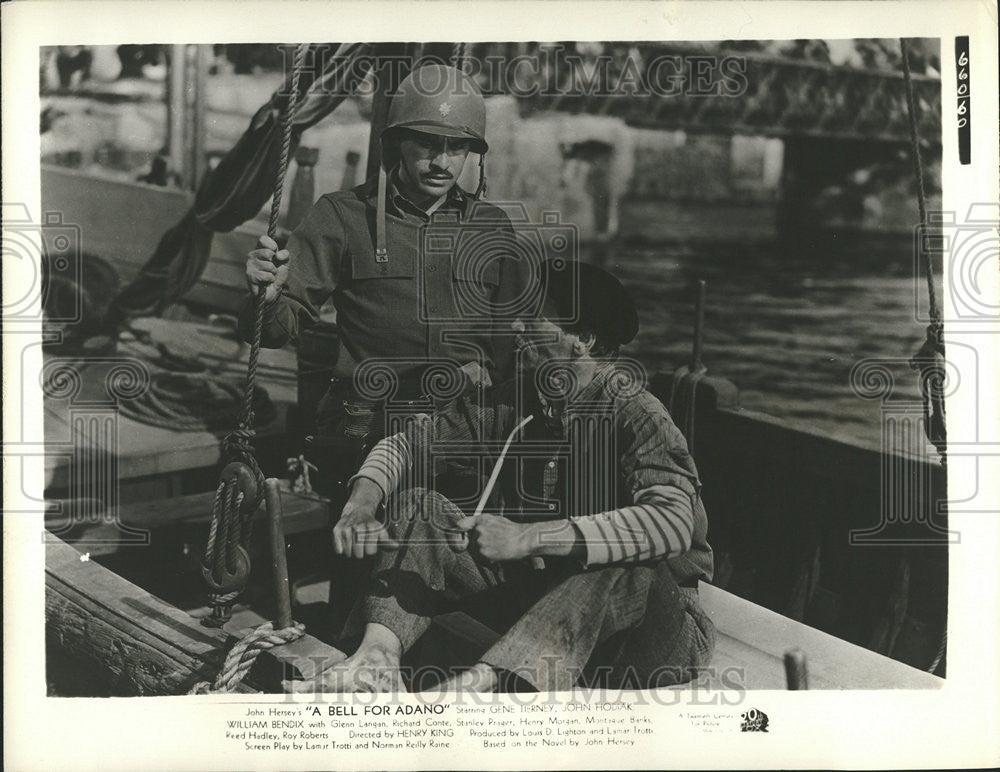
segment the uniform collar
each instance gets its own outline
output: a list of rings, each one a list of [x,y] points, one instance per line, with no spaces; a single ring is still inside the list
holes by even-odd
[[[402,192],[398,182],[398,165],[388,172],[389,189],[386,202],[388,211],[397,216],[416,216],[426,220],[430,219],[429,215],[422,209],[408,199]],[[457,209],[464,218],[472,198],[456,183],[446,195],[446,199],[434,213]],[[376,206],[378,184],[376,178],[367,182],[362,192],[367,204],[372,207]]]

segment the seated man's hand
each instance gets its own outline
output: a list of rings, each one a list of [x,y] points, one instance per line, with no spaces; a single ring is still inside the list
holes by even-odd
[[[248,254],[246,264],[246,278],[249,290],[254,295],[258,295],[263,286],[267,303],[273,301],[278,295],[288,278],[288,263],[291,256],[287,250],[279,250],[276,242],[264,234],[258,241],[258,248]]]
[[[376,515],[382,496],[381,490],[367,478],[359,478],[353,486],[351,495],[343,510],[340,518],[333,530],[333,546],[336,554],[356,558],[375,555],[380,548],[389,549],[398,548],[398,544],[389,534],[387,529],[378,519]]]
[[[532,554],[532,546],[530,542],[533,532],[529,526],[518,524],[502,516],[484,515],[465,517],[455,522],[459,537],[465,536],[470,549],[487,561],[498,562],[522,559]],[[464,545],[458,545],[460,550]]]

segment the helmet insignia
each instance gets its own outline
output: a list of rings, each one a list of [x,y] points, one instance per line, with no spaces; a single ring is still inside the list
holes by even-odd
[[[443,102],[439,107],[439,111],[444,118],[450,113],[451,109],[451,105],[447,102]]]

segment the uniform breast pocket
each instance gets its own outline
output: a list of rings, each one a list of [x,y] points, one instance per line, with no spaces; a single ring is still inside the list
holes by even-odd
[[[396,246],[389,252],[389,258],[384,262],[378,262],[375,257],[374,250],[358,249],[351,249],[350,253],[351,279],[356,280],[381,279],[411,279],[415,277],[417,251],[415,246],[400,247]]]
[[[415,335],[419,324],[418,301],[419,290],[415,267],[416,259],[415,250],[393,249],[386,263],[376,263],[373,253],[355,252],[350,253],[351,278],[337,290],[338,324],[343,328],[361,335],[374,335],[382,340],[380,345],[385,343],[385,330],[394,330],[393,335]]]

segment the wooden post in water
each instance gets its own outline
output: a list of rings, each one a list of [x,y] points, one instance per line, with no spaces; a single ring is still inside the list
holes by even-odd
[[[187,70],[187,91],[188,107],[186,113],[186,139],[188,154],[188,186],[195,191],[206,171],[207,161],[204,151],[205,141],[205,116],[206,80],[209,57],[209,46],[196,44],[187,46],[188,65]]]
[[[192,190],[196,189],[207,164],[204,153],[204,103],[208,53],[206,46],[178,44],[171,46],[168,79],[168,134],[167,145],[170,162],[170,169],[180,181],[181,187]]]
[[[285,227],[290,231],[295,229],[315,202],[315,183],[314,168],[318,160],[319,149],[310,147],[300,146],[295,153],[296,171],[290,191],[288,210],[286,216]]]
[[[185,48],[184,44],[175,44],[170,46],[169,66],[167,84],[168,118],[167,123],[167,151],[169,158],[169,171],[178,176],[182,187],[186,187],[184,144],[185,110],[185,73],[186,67]]]
[[[704,317],[706,297],[706,280],[697,280],[695,287],[696,291],[695,304],[695,320],[693,336],[692,358],[690,368],[690,373],[696,373],[704,369],[702,362],[704,327]]]
[[[347,151],[346,155],[344,171],[341,184],[341,190],[349,190],[354,188],[357,184],[357,175],[360,158],[360,154],[355,151]]]

